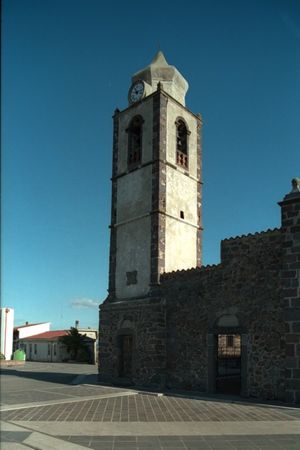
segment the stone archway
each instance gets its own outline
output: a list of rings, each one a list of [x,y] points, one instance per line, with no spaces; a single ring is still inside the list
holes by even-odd
[[[133,374],[133,359],[134,337],[134,329],[133,325],[131,321],[126,319],[120,323],[117,337],[118,343],[118,377],[124,378],[131,379]]]
[[[222,332],[224,333],[216,335],[217,341],[216,343],[217,347],[216,370],[216,391],[220,393],[238,395],[240,395],[241,389],[241,335],[237,333]]]
[[[132,368],[133,346],[133,338],[132,334],[127,334],[123,335],[120,335],[119,338],[120,356],[119,354],[119,376],[123,378],[123,377],[130,378],[132,377]]]
[[[247,336],[240,324],[238,317],[234,314],[222,314],[214,323],[208,335],[208,392],[218,392],[223,394],[242,395],[246,395],[247,389]]]

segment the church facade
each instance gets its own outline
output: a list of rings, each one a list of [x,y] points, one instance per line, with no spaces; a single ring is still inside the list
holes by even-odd
[[[224,240],[221,244],[221,263],[214,266],[201,266],[201,249],[202,235],[201,116],[188,110],[184,104],[188,83],[175,67],[168,64],[160,51],[150,65],[133,76],[128,98],[130,106],[122,111],[116,110],[114,116],[112,192],[109,283],[109,295],[100,308],[99,374],[101,379],[113,382],[166,389],[171,388],[237,394],[244,396],[300,402],[300,197],[299,180],[293,179],[292,191],[279,203],[281,209],[281,226],[277,229]]]

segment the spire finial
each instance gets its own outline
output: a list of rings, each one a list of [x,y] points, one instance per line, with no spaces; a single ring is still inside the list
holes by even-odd
[[[153,59],[151,63],[151,64],[168,65],[168,64],[162,51],[160,50],[159,50]]]
[[[292,181],[292,189],[291,193],[296,193],[300,192],[300,178],[293,178]]]

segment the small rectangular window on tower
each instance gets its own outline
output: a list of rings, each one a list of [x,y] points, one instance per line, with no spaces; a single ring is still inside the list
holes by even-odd
[[[126,272],[127,284],[126,282],[127,286],[129,285],[136,284],[137,284],[137,271],[132,271],[130,272]]]
[[[181,210],[180,213],[180,218],[183,219],[184,219],[184,211]]]

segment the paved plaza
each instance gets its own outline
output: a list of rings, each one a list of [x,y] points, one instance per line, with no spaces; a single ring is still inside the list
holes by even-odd
[[[88,365],[41,363],[33,363],[27,362],[25,366],[17,368],[11,367],[3,369],[1,375],[1,449],[82,449],[123,450],[170,449],[179,450],[195,449],[245,450],[249,449],[280,450],[300,449],[300,409],[291,406],[251,403],[236,399],[213,398],[205,397],[200,398],[172,393],[164,394],[101,385],[96,382],[96,367]]]

